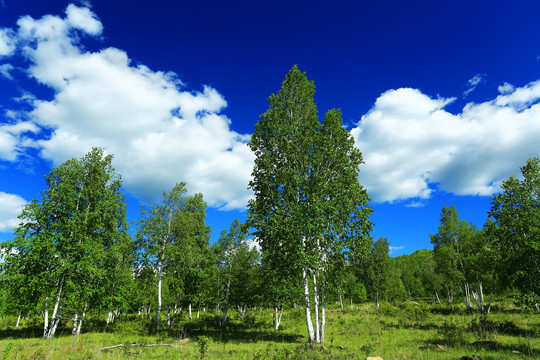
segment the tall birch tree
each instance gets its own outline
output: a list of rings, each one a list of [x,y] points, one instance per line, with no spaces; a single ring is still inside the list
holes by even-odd
[[[186,196],[187,191],[186,184],[182,182],[175,185],[171,191],[163,193],[163,198],[160,204],[152,203],[149,207],[141,206],[141,214],[136,239],[139,256],[137,267],[141,273],[149,267],[154,272],[157,295],[157,301],[154,330],[157,330],[159,320],[163,305],[164,276],[169,276],[168,282],[177,286],[181,283],[182,278],[188,270],[192,270],[196,262],[193,258],[187,259],[198,249],[208,245],[209,229],[204,223],[206,205],[200,193],[192,196]],[[178,293],[179,289],[167,289],[174,293]]]
[[[141,206],[141,213],[138,225],[139,226],[136,236],[137,248],[140,256],[137,268],[141,271],[149,267],[153,270],[155,278],[155,284],[157,292],[157,303],[154,324],[154,330],[157,330],[162,306],[162,298],[163,282],[168,263],[174,253],[175,239],[173,228],[173,222],[175,214],[181,210],[185,202],[186,184],[182,182],[175,185],[170,192],[163,192],[163,198],[160,204],[152,203],[149,207]]]
[[[5,274],[13,273],[13,267],[18,268],[20,274],[24,274],[26,292],[35,300],[42,299],[44,318],[44,337],[53,338],[64,313],[68,312],[74,320],[73,334],[79,334],[92,297],[96,294],[105,292],[101,286],[107,270],[105,266],[109,254],[116,249],[118,244],[130,241],[127,231],[126,208],[121,190],[121,179],[111,166],[113,155],[105,155],[103,149],[95,148],[80,160],[71,159],[54,169],[46,177],[47,188],[43,193],[41,201],[34,200],[24,208],[19,218],[21,222],[15,233],[15,240],[5,245],[6,260],[3,266]]]
[[[354,147],[354,139],[342,125],[341,114],[337,109],[327,112],[323,125],[319,120],[314,98],[315,85],[295,66],[288,73],[279,92],[268,97],[269,108],[261,117],[257,124],[249,145],[256,157],[250,186],[256,197],[249,202],[249,222],[261,244],[263,255],[281,259],[280,271],[297,271],[301,273],[306,313],[306,324],[310,343],[323,343],[325,324],[325,292],[330,268],[342,258],[346,250],[364,245],[371,226],[368,219],[372,209],[367,206],[370,197],[358,182],[359,165],[363,162],[360,151]]]

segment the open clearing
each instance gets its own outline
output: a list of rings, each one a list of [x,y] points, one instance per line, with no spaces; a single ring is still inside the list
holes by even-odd
[[[210,313],[202,313],[199,319],[190,320],[185,316],[174,329],[164,329],[154,336],[147,336],[151,317],[144,319],[134,315],[125,315],[112,326],[106,327],[104,322],[91,317],[83,328],[83,334],[79,336],[70,336],[70,321],[65,322],[57,337],[52,340],[41,340],[40,318],[25,320],[17,329],[13,326],[16,322],[16,318],[5,318],[2,322],[0,349],[0,359],[244,359],[365,359],[370,356],[386,359],[459,359],[463,356],[478,356],[482,359],[540,359],[540,316],[537,312],[517,308],[508,303],[495,303],[491,314],[484,318],[460,305],[433,305],[421,302],[419,306],[410,303],[396,304],[381,303],[380,309],[377,313],[371,304],[355,305],[352,311],[349,306],[342,311],[334,304],[330,304],[327,319],[326,344],[312,347],[307,345],[304,311],[300,308],[285,310],[281,328],[277,331],[272,330],[272,310],[251,310],[242,321],[235,311],[227,327],[221,330],[214,315]],[[124,345],[106,350],[100,349],[117,345]]]

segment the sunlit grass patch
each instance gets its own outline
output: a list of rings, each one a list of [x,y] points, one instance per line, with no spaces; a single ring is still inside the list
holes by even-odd
[[[355,305],[354,309],[329,306],[327,313],[327,322],[324,345],[309,346],[307,342],[304,308],[287,309],[283,316],[282,327],[277,331],[272,328],[272,310],[252,310],[242,319],[233,313],[227,326],[221,329],[212,314],[204,313],[197,319],[190,320],[182,316],[179,321],[187,338],[177,336],[178,332],[168,331],[164,325],[155,335],[142,334],[135,316],[126,316],[121,320],[125,323],[102,329],[96,328],[79,336],[71,336],[68,323],[59,332],[59,336],[51,340],[41,340],[37,322],[28,320],[22,323],[19,329],[14,328],[10,318],[8,326],[4,321],[0,323],[3,334],[11,334],[0,339],[0,359],[230,359],[365,359],[369,356],[379,356],[385,359],[458,359],[465,355],[476,355],[484,359],[540,359],[540,314],[527,310],[521,310],[503,304],[495,311],[487,316],[467,311],[459,305],[445,308],[425,303],[418,305],[403,303],[381,303],[379,312],[369,304]],[[102,350],[113,345],[119,347]]]

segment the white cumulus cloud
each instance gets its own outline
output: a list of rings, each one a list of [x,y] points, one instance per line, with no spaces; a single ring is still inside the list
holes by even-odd
[[[23,207],[27,202],[21,197],[17,195],[3,192],[0,192],[0,232],[10,232],[20,223],[16,216],[20,215]]]
[[[102,32],[103,28],[101,23],[93,12],[91,12],[89,8],[83,7],[78,7],[72,4],[71,4],[66,8],[67,21],[71,27],[81,29],[89,34],[94,35],[98,35]]]
[[[43,129],[51,129],[53,134],[30,145],[41,149],[41,156],[57,165],[72,157],[81,157],[94,146],[100,146],[115,155],[114,167],[122,175],[126,189],[142,200],[156,200],[164,190],[170,190],[177,182],[185,181],[190,192],[202,192],[211,206],[229,209],[245,207],[251,194],[247,189],[254,157],[246,144],[250,137],[231,131],[231,120],[221,113],[228,103],[217,90],[206,86],[199,91],[186,90],[173,72],[154,71],[143,65],[133,65],[127,53],[117,48],[105,48],[96,52],[86,51],[80,44],[80,35],[89,36],[101,35],[103,27],[91,9],[69,5],[64,18],[49,15],[36,20],[28,16],[19,19],[17,32],[24,55],[28,62],[28,72],[36,81],[55,90],[53,100],[35,99],[30,102],[34,110],[27,113],[32,123]]]
[[[385,92],[377,100],[372,108],[351,131],[358,147],[364,155],[365,164],[361,169],[360,180],[375,201],[388,202],[413,198],[428,199],[434,190],[441,190],[460,195],[491,195],[499,190],[501,182],[514,173],[519,173],[519,166],[523,165],[529,157],[540,155],[540,104],[540,80],[518,88],[513,88],[506,84],[499,90],[503,93],[493,100],[481,103],[468,103],[458,115],[448,112],[444,108],[452,99],[434,99],[415,89],[404,88]]]

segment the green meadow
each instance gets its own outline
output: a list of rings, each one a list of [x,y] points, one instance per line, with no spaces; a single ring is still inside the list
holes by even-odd
[[[407,303],[381,303],[378,312],[368,303],[342,309],[336,304],[329,304],[327,312],[326,340],[324,345],[309,346],[307,341],[304,309],[286,308],[279,331],[272,328],[272,310],[250,310],[242,320],[237,312],[232,312],[227,326],[221,327],[214,313],[201,313],[200,317],[189,320],[185,312],[181,312],[181,319],[174,328],[163,327],[151,336],[152,316],[124,315],[109,326],[103,321],[90,316],[83,326],[82,335],[71,336],[72,321],[63,321],[55,339],[42,339],[42,319],[38,317],[24,320],[16,327],[16,317],[5,317],[1,322],[0,358],[5,359],[259,359],[363,359],[376,356],[386,359],[459,359],[467,355],[472,359],[540,359],[540,315],[533,310],[519,308],[508,302],[499,303],[495,302],[489,315],[482,316],[460,304],[450,305],[436,305],[427,302]]]

